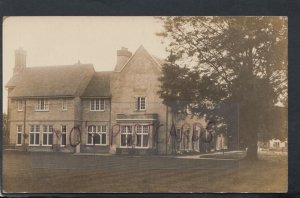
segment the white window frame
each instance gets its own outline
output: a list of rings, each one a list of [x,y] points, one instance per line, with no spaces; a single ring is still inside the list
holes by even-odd
[[[98,99],[91,99],[90,102],[90,111],[105,111],[105,101],[106,100],[102,99],[96,98]]]
[[[131,135],[131,138],[132,138],[133,138],[133,126],[131,125],[121,125],[120,140],[120,147],[123,148],[131,148],[133,146],[133,142],[132,139],[131,140],[131,145],[128,145],[126,141],[126,145],[122,145],[122,135],[125,136],[126,140],[127,140],[129,135]],[[124,129],[126,130],[123,130]],[[130,131],[132,132],[129,132]]]
[[[62,125],[61,128],[61,132],[60,145],[61,147],[65,147],[67,144],[67,126],[66,125]],[[63,141],[63,136],[65,136],[65,144],[63,144],[62,139]]]
[[[62,99],[62,111],[67,111],[68,107],[67,109],[67,99]]]
[[[41,98],[43,99],[39,99],[36,101],[35,110],[36,111],[49,111],[49,103],[48,99],[45,99]]]
[[[40,146],[40,133],[41,129],[39,125],[30,125],[29,140],[29,146]],[[34,138],[33,139],[33,145],[31,142],[31,136],[32,134]],[[37,136],[38,134],[38,143],[36,143]],[[40,129],[38,130],[37,131],[37,126]]]
[[[149,148],[149,138],[150,126],[148,125],[137,125],[136,132],[136,141],[135,148]],[[139,147],[137,144],[138,136],[142,137],[141,138],[141,144]],[[143,145],[144,139],[145,137],[143,136],[147,136],[147,146],[145,146]]]
[[[53,125],[43,125],[42,136],[42,146],[51,146],[53,145]],[[44,135],[46,135],[47,139],[45,140],[47,140],[45,144],[44,143]],[[52,143],[50,143],[50,138],[51,140],[52,138],[51,142],[52,140]]]
[[[136,111],[146,111],[146,97],[139,97],[141,96],[135,98],[136,102],[135,107]],[[144,100],[143,105],[143,109],[142,106],[142,98]]]
[[[17,134],[16,145],[18,146],[22,145],[23,137],[22,138],[23,130],[23,125],[17,125]],[[19,143],[18,139],[19,141],[19,134],[21,139],[20,140],[21,143],[19,145],[18,141]]]
[[[19,111],[23,111],[23,100],[17,100],[17,110]]]
[[[100,145],[107,145],[107,126],[105,125],[101,125],[97,127],[100,127],[99,133],[100,137]],[[105,143],[103,143],[103,139],[105,139]],[[103,135],[105,135],[105,138],[103,138]]]
[[[107,126],[105,125],[90,125],[89,127],[88,125],[87,132],[88,132],[87,145],[95,145],[100,146],[107,145]],[[99,136],[99,143],[94,143],[94,136],[97,135]],[[101,136],[105,135],[105,143],[103,143],[103,137]],[[91,142],[89,142],[89,135],[91,138]],[[90,130],[91,129],[93,130]]]

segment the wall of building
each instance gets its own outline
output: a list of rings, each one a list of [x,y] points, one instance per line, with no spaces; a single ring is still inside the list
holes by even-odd
[[[71,129],[75,126],[77,121],[74,120],[75,116],[74,112],[76,106],[78,102],[74,98],[70,98],[66,99],[67,103],[67,110],[62,110],[62,98],[56,98],[54,99],[48,99],[49,109],[48,111],[36,111],[35,109],[36,99],[26,99],[26,111],[25,108],[25,103],[23,99],[23,110],[18,112],[18,100],[14,99],[9,99],[9,114],[10,138],[10,142],[12,145],[16,145],[17,137],[17,125],[22,125],[24,131],[27,137],[22,136],[22,146],[16,146],[20,148],[29,145],[29,134],[31,125],[40,125],[40,134],[39,138],[40,142],[40,146],[29,146],[28,150],[52,150],[55,148],[59,148],[58,150],[65,151],[63,150],[71,151],[74,149],[69,146],[65,147],[60,146],[61,142],[59,133],[53,133],[53,146],[42,146],[42,129],[43,125],[52,125],[54,131],[61,132],[62,125],[66,125],[67,129],[67,137],[66,141],[68,146],[70,144],[69,140],[69,136]]]
[[[67,150],[70,150],[70,140],[69,138],[70,132],[74,126],[74,121],[34,121],[28,122],[24,125],[24,122],[18,122],[20,121],[15,122],[11,122],[11,126],[10,124],[11,130],[10,143],[14,145],[16,145],[17,139],[17,125],[22,125],[24,131],[24,127],[25,125],[25,133],[27,137],[22,136],[22,145],[17,145],[16,147],[22,148],[20,147],[28,146],[30,151],[31,150],[52,150],[57,147],[59,147],[61,151],[62,150],[66,150],[64,149],[65,147],[69,148]],[[53,132],[53,146],[43,145],[43,125],[52,125],[54,131],[58,131],[57,133]],[[40,126],[40,130],[39,141],[40,145],[38,146],[34,145],[34,146],[29,145],[29,139],[30,129],[31,125],[38,125]],[[66,145],[68,146],[61,146],[61,138],[60,134],[62,125],[66,125],[67,129],[66,138]]]
[[[92,99],[84,98],[81,101],[82,121],[81,151],[85,152],[92,151],[107,151],[110,149],[106,147],[109,145],[109,139],[110,119],[110,99],[104,99],[105,103],[105,106],[104,111],[91,111],[90,108],[90,100]],[[88,126],[91,126],[89,125],[93,125],[97,126],[100,125],[104,125],[108,128],[105,129],[107,130],[106,141],[107,145],[87,145],[88,130]]]
[[[67,103],[67,110],[62,110],[62,99],[60,98],[57,98],[53,99],[48,99],[49,109],[50,110],[44,111],[36,111],[35,108],[35,104],[36,106],[37,99],[26,99],[26,120],[31,121],[51,120],[52,121],[71,120],[75,120],[74,110],[76,101],[72,98],[66,99]],[[10,115],[10,119],[11,121],[15,121],[24,120],[24,115],[25,111],[24,100],[23,101],[23,109],[22,111],[18,111],[18,100],[14,99],[10,99],[9,111]]]
[[[164,125],[159,128],[159,140],[158,149],[159,153],[165,153],[166,149],[165,145],[166,129],[167,125],[166,120],[166,114],[167,110],[165,105],[162,104],[162,101],[157,93],[159,89],[159,83],[158,79],[161,74],[160,67],[144,49],[139,49],[129,62],[123,69],[123,70],[112,75],[111,83],[112,105],[112,125],[116,124],[117,114],[121,113],[124,114],[133,114],[142,115],[150,113],[154,113],[158,114],[159,122]],[[139,97],[146,97],[146,111],[135,111],[135,97]],[[115,146],[119,148],[120,142],[119,143],[120,135],[116,139]]]

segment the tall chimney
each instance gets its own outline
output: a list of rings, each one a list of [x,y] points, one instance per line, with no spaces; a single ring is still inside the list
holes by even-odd
[[[129,52],[127,48],[123,47],[119,50],[117,50],[117,62],[115,67],[115,71],[120,71],[130,58],[132,55],[132,53],[130,51]]]
[[[15,65],[13,73],[14,73],[14,74],[19,72],[24,68],[26,67],[26,56],[27,54],[25,50],[24,50],[20,47],[19,49],[15,50]]]

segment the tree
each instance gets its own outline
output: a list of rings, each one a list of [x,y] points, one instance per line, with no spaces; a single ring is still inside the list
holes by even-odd
[[[248,148],[247,157],[251,159],[257,159],[257,133],[263,129],[273,135],[270,123],[267,118],[272,114],[273,110],[278,103],[287,105],[287,17],[160,17],[164,30],[156,35],[163,37],[167,45],[167,49],[170,53],[169,62],[163,66],[163,75],[160,79],[162,85],[159,93],[165,104],[174,108],[174,101],[184,101],[182,105],[176,106],[175,111],[182,113],[186,110],[185,106],[189,105],[193,115],[218,116],[224,116],[220,107],[224,104],[239,104],[239,121],[240,141],[245,143]],[[288,119],[279,116],[273,119]]]

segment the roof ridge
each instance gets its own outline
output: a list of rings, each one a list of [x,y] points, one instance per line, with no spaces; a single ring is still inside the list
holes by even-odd
[[[25,67],[25,69],[29,69],[42,68],[48,68],[63,67],[72,67],[87,66],[93,66],[93,65],[92,63],[89,63],[85,64],[78,64],[62,65],[53,65],[37,66]]]

